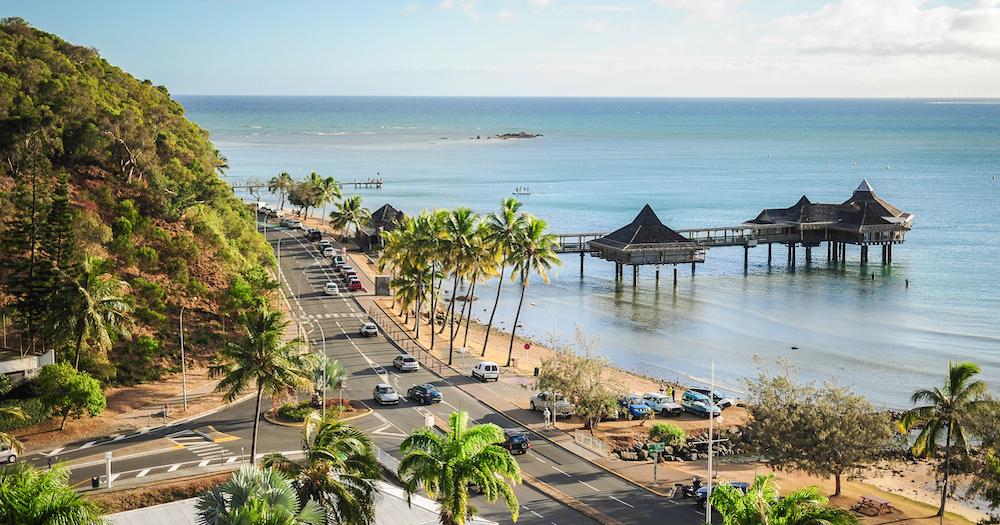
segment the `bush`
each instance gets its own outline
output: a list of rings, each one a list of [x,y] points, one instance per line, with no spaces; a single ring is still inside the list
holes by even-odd
[[[68,363],[63,362],[42,367],[37,379],[40,401],[54,413],[63,417],[61,431],[67,418],[71,417],[78,419],[85,414],[94,417],[100,414],[106,407],[107,403],[99,382],[87,373],[75,369]]]
[[[0,407],[19,407],[23,411],[26,418],[22,420],[17,418],[0,416],[0,432],[10,432],[19,428],[23,428],[37,424],[46,420],[50,417],[50,411],[40,400],[36,398],[30,399],[13,399],[0,402]]]
[[[675,425],[667,423],[656,423],[651,428],[649,432],[649,440],[656,441],[662,443],[667,446],[683,446],[686,440],[686,434],[684,430]]]
[[[7,375],[3,374],[0,377],[0,397],[6,396],[13,388],[13,382]]]
[[[289,421],[302,422],[314,409],[309,400],[291,403],[286,403],[279,408],[277,413],[280,418]]]
[[[154,359],[161,354],[162,347],[160,341],[148,336],[140,336],[131,342],[115,360],[117,368],[116,382],[121,385],[133,385],[147,381],[159,379],[161,372],[160,367],[155,366]]]
[[[136,249],[135,254],[139,261],[143,266],[144,269],[153,269],[158,262],[158,254],[156,250],[148,246],[144,246]]]

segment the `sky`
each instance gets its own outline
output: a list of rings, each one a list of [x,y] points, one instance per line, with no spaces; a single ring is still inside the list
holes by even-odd
[[[98,48],[105,58],[136,76],[167,86],[173,94],[297,95],[760,97],[1000,97],[1000,0],[418,0],[325,1],[313,0],[189,0],[149,1],[2,0],[0,15],[21,17],[76,44]]]

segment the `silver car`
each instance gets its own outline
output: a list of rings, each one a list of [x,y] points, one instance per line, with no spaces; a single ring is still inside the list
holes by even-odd
[[[0,463],[9,463],[11,464],[15,462],[17,458],[17,454],[13,449],[9,448],[5,445],[0,445]]]
[[[416,358],[408,354],[403,354],[394,358],[393,365],[397,370],[404,371],[417,371],[419,368],[419,364]]]
[[[392,386],[388,384],[383,383],[375,386],[373,393],[374,401],[381,405],[394,404],[399,404],[399,396]]]

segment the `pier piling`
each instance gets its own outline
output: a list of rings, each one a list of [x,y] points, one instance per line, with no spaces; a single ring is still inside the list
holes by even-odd
[[[583,277],[584,275],[584,266],[585,252],[581,251],[580,254],[580,276]]]
[[[748,273],[748,259],[749,247],[748,245],[744,245],[744,273]]]
[[[767,263],[768,267],[770,267],[772,263],[772,243],[767,243],[768,249],[768,256]]]
[[[638,274],[639,265],[633,265],[632,280],[632,284],[633,288],[636,288],[637,284]]]
[[[678,280],[678,271],[675,264],[673,271],[673,288],[675,289],[677,288]]]

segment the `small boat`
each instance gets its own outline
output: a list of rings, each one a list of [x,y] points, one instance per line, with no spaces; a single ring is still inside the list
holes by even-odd
[[[512,193],[513,195],[517,195],[522,196],[531,195],[530,188],[528,187],[517,187]]]

